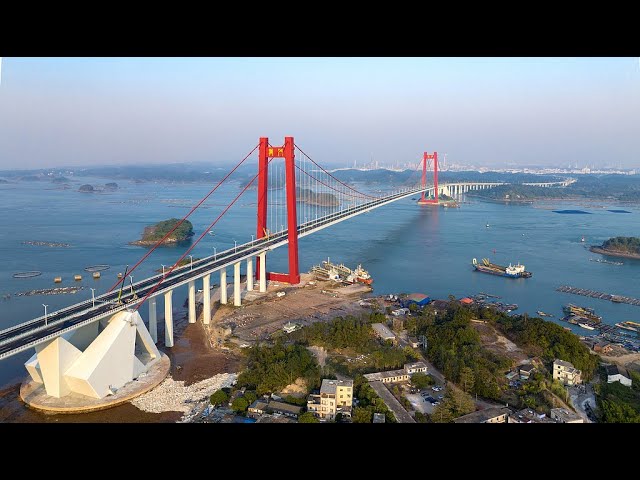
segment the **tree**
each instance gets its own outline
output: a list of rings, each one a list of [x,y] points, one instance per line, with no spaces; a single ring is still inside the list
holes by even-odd
[[[257,396],[255,392],[253,391],[246,391],[244,395],[244,397],[250,406],[257,398]]]
[[[475,405],[471,396],[463,391],[450,387],[447,391],[443,400],[439,405],[435,407],[431,416],[432,420],[437,423],[449,423],[454,419],[472,412],[475,411]]]
[[[431,385],[435,384],[435,380],[430,376],[422,372],[418,372],[413,374],[411,378],[411,385],[418,389],[422,389],[426,388]]]
[[[341,422],[343,418],[343,414],[340,412],[338,413],[337,413],[335,417],[335,421],[336,423],[340,423]]]
[[[217,390],[217,391],[213,393],[210,397],[210,403],[213,405],[220,405],[224,404],[228,402],[229,396],[222,390]]]
[[[353,423],[371,423],[372,419],[373,413],[372,409],[367,407],[355,407],[353,415]]]
[[[246,411],[249,405],[248,401],[243,397],[238,397],[232,401],[232,409],[238,413],[242,413]]]
[[[319,421],[312,412],[305,412],[299,416],[298,421],[300,423],[319,423]]]
[[[461,369],[460,374],[460,378],[459,382],[462,386],[462,387],[465,392],[469,392],[473,390],[475,378],[473,370],[469,367],[466,366]]]

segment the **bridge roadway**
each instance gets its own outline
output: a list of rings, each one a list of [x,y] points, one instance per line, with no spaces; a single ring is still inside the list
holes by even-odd
[[[122,288],[121,304],[116,303],[121,289],[95,297],[95,306],[92,298],[48,314],[46,318],[42,316],[0,331],[0,360],[29,349],[65,333],[132,307],[152,289],[163,275],[159,274],[133,284],[133,290],[127,285]],[[160,296],[166,292],[266,251],[275,249],[287,243],[287,229],[261,239],[256,240],[199,260],[173,270],[151,297]],[[398,200],[419,194],[424,190],[433,190],[433,186],[406,189],[378,199],[309,221],[298,226],[299,238],[306,236],[340,222]],[[448,184],[443,184],[439,187],[444,188]]]

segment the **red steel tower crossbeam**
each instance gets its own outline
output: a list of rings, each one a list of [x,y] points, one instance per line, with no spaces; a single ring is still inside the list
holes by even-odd
[[[270,280],[285,282],[292,284],[296,284],[300,282],[298,259],[298,241],[297,226],[296,197],[295,166],[294,141],[293,137],[285,137],[284,147],[269,147],[267,137],[260,137],[259,156],[258,199],[257,238],[262,238],[268,235],[267,226],[268,178],[268,170],[269,158],[284,158],[285,164],[288,241],[289,273],[279,273],[267,272],[266,277]],[[256,279],[258,279],[261,267],[259,256],[256,263]]]

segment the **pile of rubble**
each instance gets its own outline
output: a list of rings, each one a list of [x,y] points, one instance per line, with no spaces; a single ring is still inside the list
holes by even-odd
[[[208,400],[210,396],[216,391],[224,387],[230,387],[236,380],[238,374],[232,373],[223,373],[187,386],[184,385],[184,381],[175,381],[171,377],[167,377],[162,383],[152,390],[132,400],[131,403],[139,409],[147,412],[158,413],[169,411],[178,411],[187,414],[193,410],[200,403]]]

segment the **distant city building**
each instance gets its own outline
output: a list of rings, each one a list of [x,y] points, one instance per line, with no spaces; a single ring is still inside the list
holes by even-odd
[[[323,379],[319,394],[312,394],[308,396],[307,405],[307,410],[322,419],[333,420],[338,413],[342,413],[343,416],[351,416],[353,400],[353,380],[339,380]]]
[[[490,407],[483,410],[477,411],[454,419],[454,423],[508,423],[508,418],[512,411],[507,407]]]
[[[607,383],[612,383],[617,381],[624,385],[628,387],[632,387],[632,380],[627,370],[624,368],[616,364],[612,364],[605,367],[607,375]]]
[[[570,386],[582,383],[581,375],[581,371],[577,369],[570,363],[562,360],[556,359],[553,364],[553,379],[561,381],[564,385],[568,385]]]
[[[389,340],[395,343],[396,338],[395,334],[385,325],[381,323],[373,323],[371,326],[376,334],[383,340]]]
[[[584,419],[574,412],[568,410],[563,408],[555,408],[550,410],[550,417],[558,423],[584,423]]]

